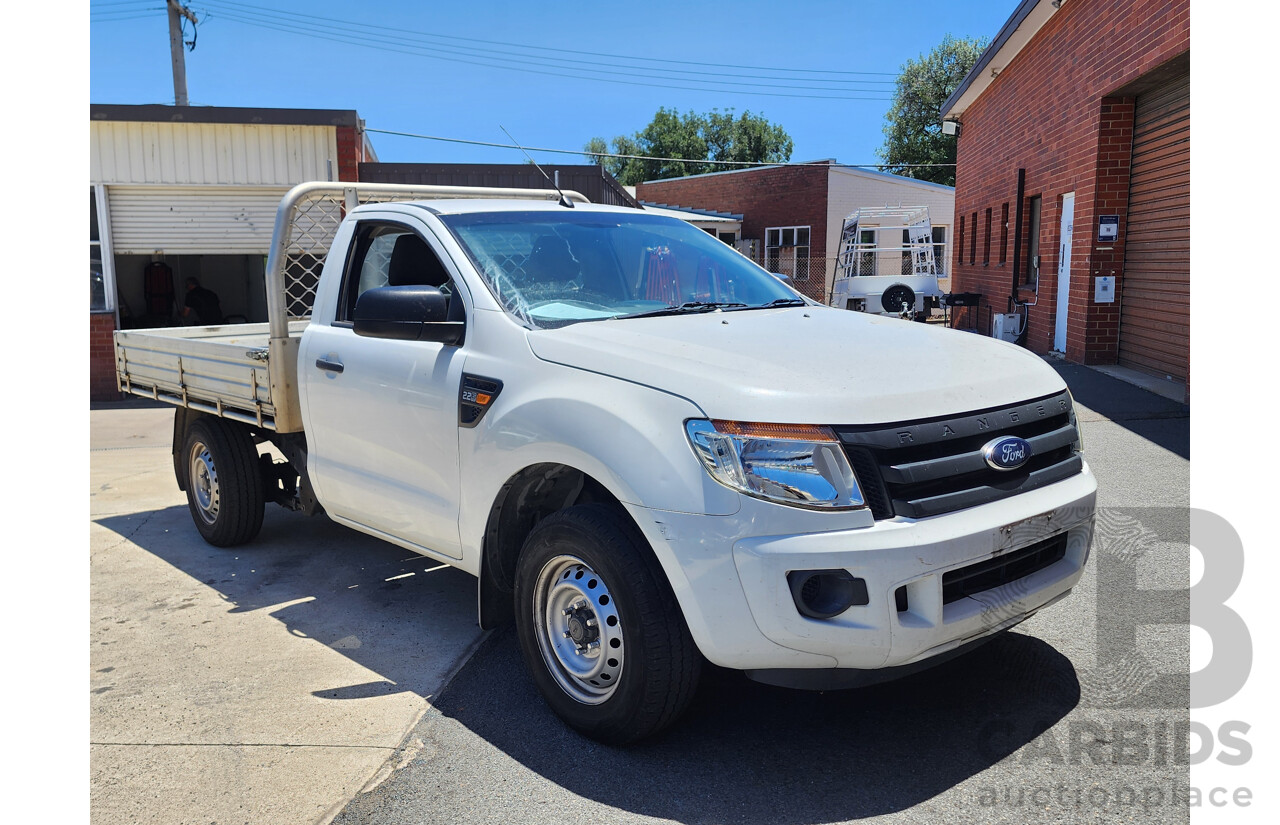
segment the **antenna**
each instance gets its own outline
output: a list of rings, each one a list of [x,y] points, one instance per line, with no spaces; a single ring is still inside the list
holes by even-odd
[[[525,155],[529,162],[534,165],[547,181],[560,195],[560,199],[559,204],[567,208],[574,208],[573,204],[567,197],[560,188],[558,182],[559,175],[557,170],[554,182],[511,134],[510,132],[500,125],[501,129],[508,137]]]

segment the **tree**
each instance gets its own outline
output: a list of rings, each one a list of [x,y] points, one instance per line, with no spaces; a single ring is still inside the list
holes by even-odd
[[[790,159],[794,142],[780,125],[770,124],[765,118],[753,116],[748,110],[735,120],[732,109],[724,113],[714,110],[706,116],[704,132],[712,160],[751,162],[784,163]]]
[[[732,108],[722,113],[717,109],[705,114],[690,112],[682,114],[674,109],[660,108],[650,123],[642,130],[631,136],[618,136],[609,144],[614,155],[639,155],[645,158],[592,158],[625,185],[734,168],[705,162],[717,160],[776,163],[789,161],[793,145],[792,140],[783,128],[747,111],[735,118]],[[603,138],[593,137],[583,148],[589,152],[601,152],[606,144]]]
[[[887,140],[877,154],[890,166],[886,171],[918,179],[955,186],[955,166],[911,167],[906,164],[954,164],[956,160],[956,137],[941,133],[941,108],[975,64],[986,46],[987,39],[958,39],[948,35],[928,54],[904,64],[897,79],[894,101],[886,116],[883,131]]]

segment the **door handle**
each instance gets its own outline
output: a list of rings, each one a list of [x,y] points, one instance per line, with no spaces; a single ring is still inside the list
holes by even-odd
[[[316,359],[315,365],[319,369],[341,374],[344,370],[344,365],[339,361],[322,357]]]

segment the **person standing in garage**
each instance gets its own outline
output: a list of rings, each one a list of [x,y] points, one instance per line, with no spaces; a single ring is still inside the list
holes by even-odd
[[[216,293],[201,286],[196,278],[189,276],[186,280],[187,292],[185,298],[183,313],[183,318],[188,318],[194,312],[200,323],[207,325],[218,325],[225,322],[221,312],[220,303]]]

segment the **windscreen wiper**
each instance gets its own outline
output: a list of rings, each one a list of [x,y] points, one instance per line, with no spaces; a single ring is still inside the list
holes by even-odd
[[[808,305],[808,302],[801,298],[779,298],[752,308],[768,308],[779,307],[802,306]]]
[[[670,306],[660,309],[632,314],[619,316],[619,318],[634,318],[653,317],[671,315],[708,312],[719,309],[734,308],[743,308],[747,306],[744,302],[709,302],[693,301],[684,303],[678,306]]]

